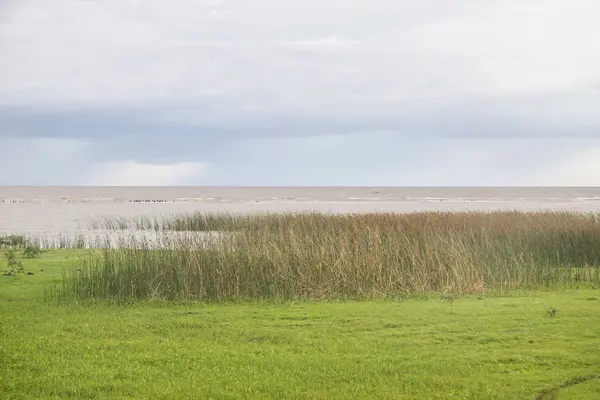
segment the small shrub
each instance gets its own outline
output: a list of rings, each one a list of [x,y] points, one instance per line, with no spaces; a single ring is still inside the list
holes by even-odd
[[[26,240],[24,236],[18,235],[9,235],[4,237],[0,237],[0,247],[12,247],[21,248],[25,246],[26,242]]]
[[[17,259],[15,250],[13,249],[9,249],[5,254],[7,261],[9,272],[9,274],[15,275],[16,273],[20,273],[24,271],[23,265],[21,261]]]
[[[35,258],[40,256],[41,250],[39,246],[40,245],[36,245],[30,244],[25,247],[24,252],[24,256],[27,258]]]

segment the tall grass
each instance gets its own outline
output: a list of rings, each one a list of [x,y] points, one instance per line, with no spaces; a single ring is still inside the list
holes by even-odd
[[[97,250],[87,257],[80,271],[64,280],[64,293],[81,299],[94,298],[125,300],[155,299],[220,301],[225,300],[266,299],[383,298],[411,292],[484,292],[561,285],[600,285],[600,217],[589,214],[497,212],[493,213],[427,213],[406,214],[270,214],[249,216],[184,214],[156,221],[157,235],[163,235],[160,249],[140,236],[124,233],[118,249]],[[230,231],[208,245],[202,231]],[[182,230],[180,235],[170,235],[166,228]]]
[[[27,246],[35,246],[44,249],[81,249],[91,247],[95,247],[95,243],[94,238],[86,236],[82,234],[64,234],[58,233],[56,234],[0,234],[0,248],[24,248]],[[98,236],[98,239],[105,239]]]
[[[192,232],[210,232],[219,231],[223,232],[244,230],[245,231],[272,229],[276,230],[289,224],[313,226],[315,224],[320,224],[327,220],[327,225],[337,222],[330,218],[333,214],[326,214],[310,212],[296,213],[260,213],[244,214],[210,213],[193,212],[187,213],[165,215],[157,217],[140,216],[128,219],[123,217],[108,217],[89,221],[87,227],[93,230],[107,230],[111,231],[128,230],[157,231]],[[342,216],[356,217],[362,214],[336,215],[336,220],[340,220]]]

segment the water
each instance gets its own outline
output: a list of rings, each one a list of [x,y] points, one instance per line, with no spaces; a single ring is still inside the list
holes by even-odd
[[[316,211],[327,212],[407,212],[433,210],[437,211],[550,210],[600,212],[600,187],[586,187],[440,188],[346,187],[0,187],[0,233],[16,232],[28,234],[45,233],[74,233],[84,231],[89,220],[110,216],[134,217],[139,216],[153,216],[191,211],[247,213],[252,212]]]

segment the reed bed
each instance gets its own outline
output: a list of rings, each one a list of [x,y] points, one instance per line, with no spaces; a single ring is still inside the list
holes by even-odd
[[[83,233],[45,233],[25,234],[0,234],[0,249],[24,249],[29,246],[47,250],[52,249],[96,249],[111,248],[116,249],[124,247],[135,247],[147,249],[156,249],[177,246],[181,244],[182,239],[193,233],[196,248],[205,248],[218,243],[226,233],[220,232],[184,232],[172,231],[158,232],[151,230],[119,231],[103,230],[95,231],[91,230]]]
[[[60,233],[52,234],[5,234],[0,234],[0,249],[7,248],[22,249],[28,246],[35,246],[41,249],[82,249],[95,247],[96,243],[95,239],[100,240],[105,240],[103,236],[90,237],[90,235],[76,234],[64,234]]]
[[[123,231],[117,245],[90,252],[79,270],[65,279],[62,294],[80,299],[147,300],[178,300],[231,301],[257,299],[287,300],[302,299],[354,299],[395,297],[402,294],[432,292],[477,293],[505,291],[513,289],[600,284],[600,217],[594,214],[499,212],[489,213],[449,213],[428,212],[407,214],[269,214],[244,216],[225,214],[185,214],[152,221],[160,246],[142,236]],[[216,230],[228,232],[207,243],[205,233]],[[175,236],[166,228],[183,231]],[[149,225],[135,225],[148,230]]]
[[[125,230],[162,231],[168,231],[183,232],[192,231],[196,232],[205,231],[229,231],[241,229],[248,229],[254,225],[260,226],[264,224],[266,215],[246,215],[207,213],[192,213],[188,214],[175,214],[162,216],[153,218],[146,216],[142,216],[128,219],[123,217],[109,217],[100,219],[96,219],[89,221],[87,227],[94,230],[110,230],[114,231]],[[276,218],[276,214],[274,214],[269,219]]]

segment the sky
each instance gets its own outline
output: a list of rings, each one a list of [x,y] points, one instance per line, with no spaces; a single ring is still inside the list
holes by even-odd
[[[324,0],[0,0],[0,170],[0,185],[115,185],[168,186],[176,185],[279,186],[447,186],[600,185],[600,3],[596,0]]]

